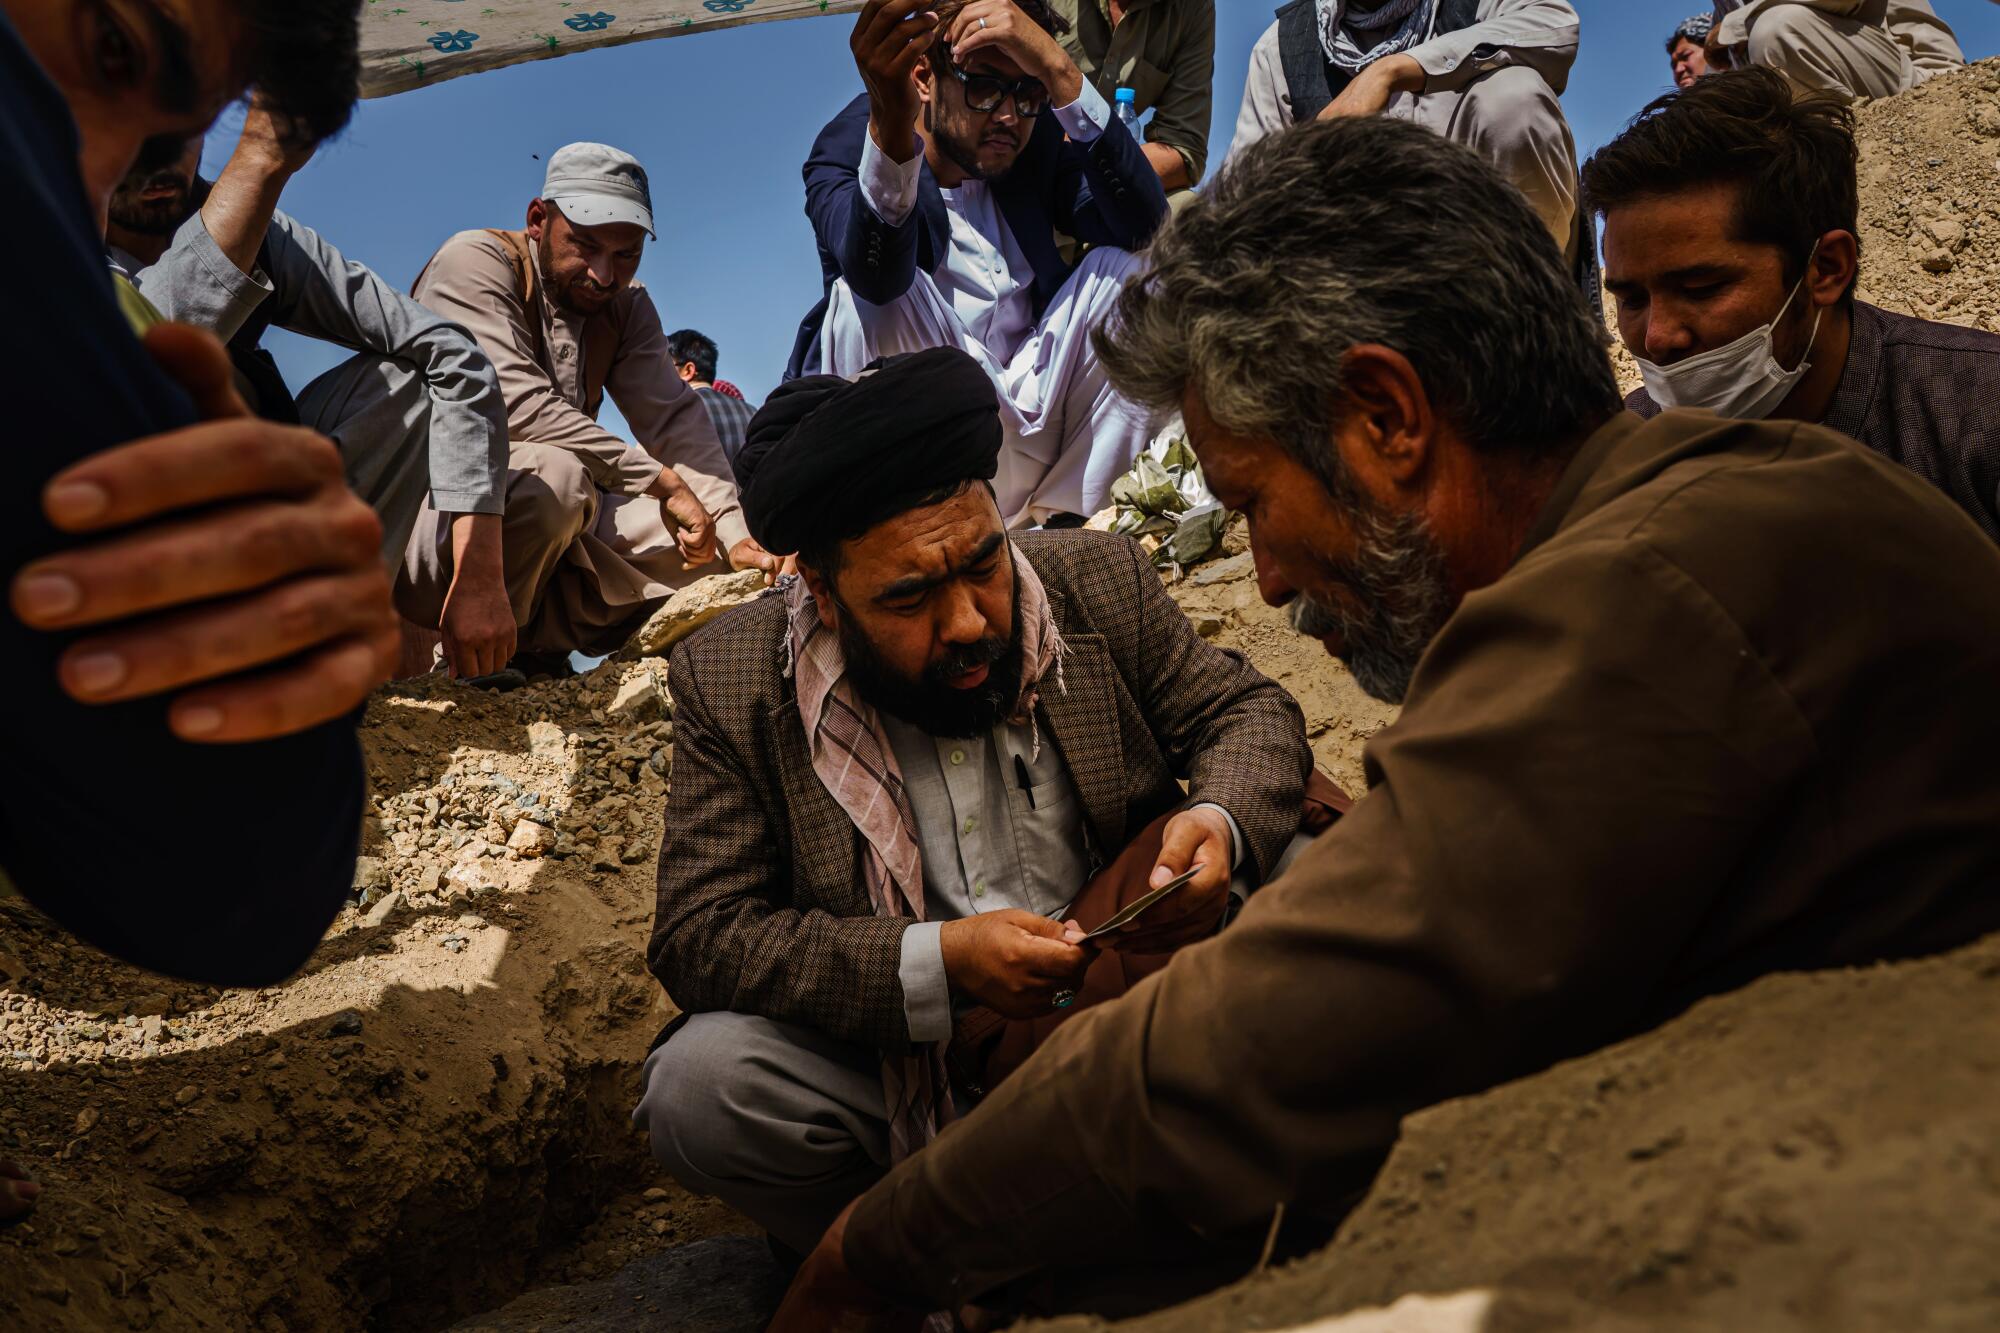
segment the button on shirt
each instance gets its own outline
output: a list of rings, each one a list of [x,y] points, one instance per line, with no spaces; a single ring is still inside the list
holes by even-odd
[[[1070,774],[1053,745],[1043,743],[1037,756],[1030,727],[1005,724],[974,738],[938,738],[886,715],[882,722],[906,786],[924,871],[926,920],[911,927],[903,935],[900,971],[913,1041],[935,1041],[951,1035],[952,1007],[940,942],[942,922],[1013,907],[1051,917],[1062,913],[1087,881],[1091,868],[1080,801]],[[1028,774],[1028,789],[1021,788],[1020,772]]]
[[[933,278],[968,331],[1003,363],[1012,359],[1034,327],[1032,292],[1033,270],[1003,217],[989,183],[969,179],[953,189],[941,189],[951,228],[950,249]],[[925,159],[920,151],[900,165],[877,148],[872,132],[864,136],[858,174],[862,195],[871,210],[890,226],[902,226],[915,207]],[[1110,122],[1110,107],[1087,81],[1076,101],[1054,112],[1070,140],[1081,145],[1095,141]],[[1032,132],[1032,121],[1022,125],[1023,133]]]

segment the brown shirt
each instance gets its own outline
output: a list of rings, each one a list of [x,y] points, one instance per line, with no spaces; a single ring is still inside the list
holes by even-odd
[[[604,311],[587,319],[558,309],[543,294],[532,263],[518,263],[515,248],[529,245],[522,234],[474,230],[452,236],[419,274],[412,293],[425,307],[471,331],[494,364],[506,403],[511,441],[564,447],[578,453],[603,491],[642,495],[669,465],[695,493],[713,520],[724,552],[747,536],[732,471],[703,404],[678,376],[656,306],[647,290],[636,282],[618,294]],[[641,445],[635,449],[595,421],[608,391]]]
[[[1401,718],[1368,747],[1369,794],[1218,937],[1185,952],[1122,1000],[1079,1016],[976,1111],[864,1196],[847,1230],[846,1257],[862,1278],[927,1308],[947,1308],[1025,1274],[1144,1260],[1168,1236],[1236,1234],[1267,1222],[1276,1203],[1331,1216],[1366,1183],[1408,1111],[1515,1077],[1653,1025],[1693,1000],[1774,970],[1834,966],[1943,949],[2000,927],[2000,550],[1930,486],[1842,437],[1812,426],[1669,413],[1649,423],[1625,413],[1585,442],[1511,570],[1466,600],[1421,661]]]
[[[1214,0],[1128,0],[1122,20],[1113,26],[1106,0],[1052,0],[1051,8],[1072,25],[1061,41],[1086,80],[1110,103],[1120,86],[1133,88],[1137,113],[1154,112],[1144,134],[1148,141],[1173,147],[1184,158],[1191,183],[1199,183],[1205,170],[1212,110],[1215,28]]]

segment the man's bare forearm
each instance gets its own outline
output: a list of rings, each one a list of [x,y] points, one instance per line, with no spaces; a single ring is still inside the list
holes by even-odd
[[[451,516],[450,528],[453,556],[453,584],[470,579],[504,582],[504,569],[502,539],[502,515],[465,513]]]
[[[1160,179],[1164,189],[1171,191],[1187,188],[1191,183],[1186,159],[1178,150],[1162,143],[1146,143],[1141,146],[1144,154]]]
[[[235,149],[202,208],[203,225],[216,245],[243,274],[251,273],[283,191],[292,176],[310,160],[310,151],[284,148],[268,112],[254,103],[246,116],[244,129]]]

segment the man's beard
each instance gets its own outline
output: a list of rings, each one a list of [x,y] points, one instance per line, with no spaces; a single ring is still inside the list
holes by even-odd
[[[537,259],[544,290],[558,308],[570,314],[586,318],[601,312],[610,298],[608,294],[593,304],[580,304],[573,295],[576,288],[589,282],[583,277],[566,284],[560,281],[554,270],[551,258],[546,247],[539,244],[536,248]],[[591,284],[587,290],[603,291]]]
[[[919,681],[908,680],[888,666],[848,615],[840,618],[839,631],[847,673],[862,701],[935,737],[969,738],[986,733],[1011,715],[1021,694],[1024,670],[1023,627],[1019,611],[1019,587],[1016,583],[1012,632],[1007,638],[990,637],[958,649],[942,661],[926,667]],[[957,689],[946,682],[981,666],[989,666],[988,678],[974,689]]]
[[[978,142],[968,143],[963,135],[942,124],[943,118],[936,114],[935,104],[931,104],[926,112],[928,122],[926,127],[941,153],[971,179],[986,181],[1006,174],[1013,164],[997,169],[982,165],[978,159]]]
[[[1444,558],[1421,518],[1413,514],[1394,515],[1368,506],[1356,509],[1357,551],[1343,578],[1363,609],[1357,614],[1301,593],[1287,612],[1295,631],[1319,639],[1338,633],[1343,644],[1341,657],[1364,692],[1385,702],[1402,703],[1419,660],[1455,609],[1444,576]]]
[[[183,136],[158,136],[143,143],[137,160],[114,192],[108,212],[111,223],[141,236],[172,236],[194,211],[192,206],[193,178],[180,168],[180,162],[188,143]],[[143,193],[155,187],[171,187],[176,193],[160,200],[146,200]]]

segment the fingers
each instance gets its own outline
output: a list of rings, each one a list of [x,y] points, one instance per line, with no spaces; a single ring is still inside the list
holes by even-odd
[[[57,629],[93,625],[262,587],[307,571],[374,568],[380,540],[380,524],[371,510],[343,488],[310,505],[256,502],[147,526],[131,534],[56,555],[23,568],[12,586],[13,609],[23,622],[36,628]]]
[[[204,421],[234,418],[247,418],[253,415],[237,390],[232,366],[225,347],[212,333],[189,325],[169,323],[155,327],[145,336],[145,345],[156,361],[194,400],[197,412]]]
[[[388,585],[379,568],[291,579],[260,593],[175,612],[83,639],[66,650],[58,662],[59,677],[67,693],[85,703],[112,703],[150,695],[268,665],[328,641],[375,632],[389,620]]]
[[[176,735],[187,741],[218,743],[253,741],[297,732],[341,716],[358,706],[371,690],[388,679],[395,662],[397,641],[393,627],[385,625],[381,633],[333,642],[283,667],[186,693],[175,700],[169,711],[169,725]]]
[[[42,493],[45,514],[56,527],[71,534],[101,531],[178,510],[260,495],[300,496],[342,484],[340,455],[332,442],[311,431],[246,418],[206,423],[102,451],[55,475]]]

